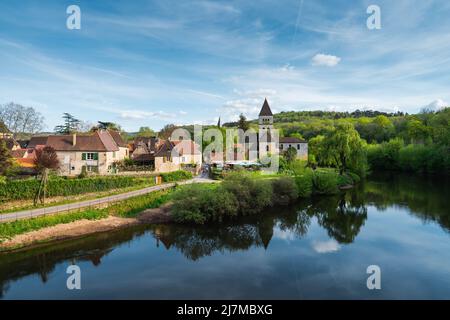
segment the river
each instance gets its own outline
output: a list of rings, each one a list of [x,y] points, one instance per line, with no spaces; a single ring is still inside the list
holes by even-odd
[[[220,225],[199,226],[161,225],[140,226],[0,255],[0,298],[5,299],[450,299],[450,180],[445,178],[388,174],[374,174],[365,182],[354,189],[333,197],[315,197],[286,208],[274,208],[257,217],[247,217]],[[81,272],[81,290],[68,290],[66,268],[73,264],[79,265]],[[379,266],[381,288],[369,290],[367,286],[367,268],[372,265]]]

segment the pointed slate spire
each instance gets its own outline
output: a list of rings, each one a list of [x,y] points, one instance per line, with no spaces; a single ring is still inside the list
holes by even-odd
[[[264,103],[261,110],[259,114],[259,116],[273,116],[272,112],[268,103],[267,99],[265,97]]]

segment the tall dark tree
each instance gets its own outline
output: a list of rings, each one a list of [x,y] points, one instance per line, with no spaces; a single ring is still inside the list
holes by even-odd
[[[111,130],[120,131],[122,130],[120,125],[117,124],[113,122],[110,122],[98,121],[98,125],[96,127],[97,129],[101,129],[105,130],[107,129]]]
[[[54,148],[50,146],[47,146],[42,149],[36,149],[36,157],[34,162],[36,170],[41,177],[40,185],[35,196],[34,202],[35,206],[39,200],[44,205],[47,192],[48,175],[51,170],[55,170],[59,168],[60,164],[58,157]]]
[[[248,130],[250,127],[249,123],[244,115],[241,113],[239,117],[238,126],[238,128],[243,130],[244,132]]]
[[[54,131],[60,134],[70,134],[78,131],[78,128],[81,122],[81,121],[77,119],[72,115],[68,113],[63,113],[64,124],[63,125],[59,125],[55,127]]]

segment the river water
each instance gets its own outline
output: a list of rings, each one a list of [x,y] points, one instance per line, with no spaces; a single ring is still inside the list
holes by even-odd
[[[450,299],[450,180],[444,178],[385,174],[375,174],[357,188],[333,197],[319,197],[302,201],[288,208],[274,208],[257,217],[246,217],[226,224],[202,226],[156,225],[135,227],[58,243],[13,253],[0,255],[0,298],[5,299],[232,299]],[[74,263],[81,269],[81,290],[68,290],[66,269]],[[367,268],[373,265],[379,266],[380,289],[369,290],[367,286]]]

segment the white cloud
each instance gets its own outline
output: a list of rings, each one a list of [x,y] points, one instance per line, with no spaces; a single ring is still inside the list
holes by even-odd
[[[313,241],[312,246],[314,250],[318,253],[324,253],[335,252],[339,250],[340,249],[340,245],[334,240],[329,240],[327,241]]]
[[[316,54],[312,59],[312,65],[315,66],[324,66],[333,67],[337,65],[340,62],[341,58],[333,55],[321,54]]]
[[[132,120],[153,119],[172,119],[176,117],[174,116],[176,115],[161,111],[154,112],[140,111],[131,110],[121,111],[120,116],[121,118],[127,120]]]
[[[427,105],[422,108],[426,109],[436,111],[441,109],[450,105],[450,104],[445,101],[441,99],[438,99],[433,101]]]

